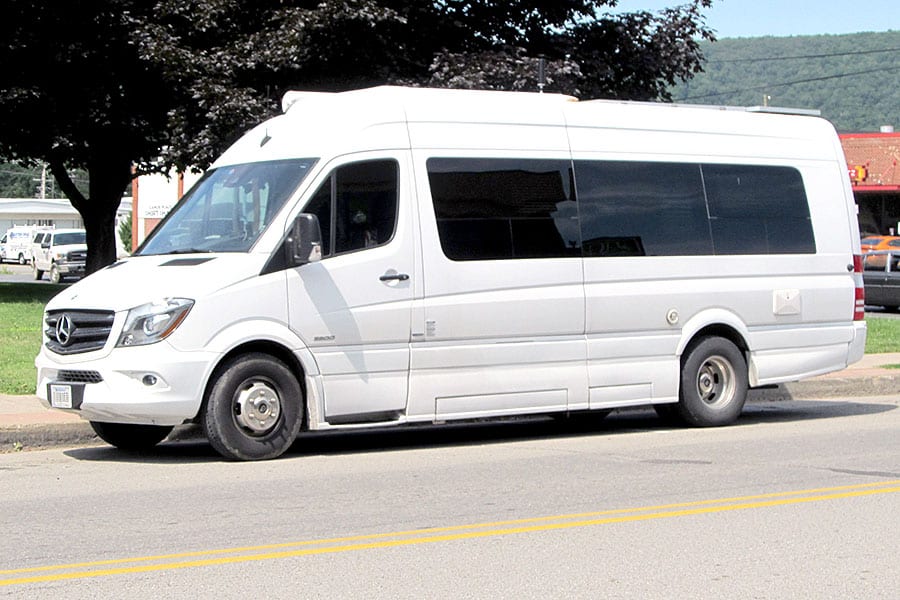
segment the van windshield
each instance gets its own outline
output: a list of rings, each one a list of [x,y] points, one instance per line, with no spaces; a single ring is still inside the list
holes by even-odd
[[[286,201],[297,188],[316,161],[312,159],[292,159],[226,166],[209,171],[177,204],[137,251],[136,255],[149,255],[206,252],[247,252],[272,221]]]
[[[54,238],[55,245],[61,246],[64,245],[69,245],[86,244],[86,236],[85,232],[71,232],[69,233],[60,233],[55,235]]]

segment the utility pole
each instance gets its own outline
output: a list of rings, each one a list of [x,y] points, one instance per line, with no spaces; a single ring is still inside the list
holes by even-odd
[[[32,179],[32,181],[40,182],[38,190],[38,195],[39,199],[46,199],[47,172],[47,165],[42,163],[42,170],[40,179]]]

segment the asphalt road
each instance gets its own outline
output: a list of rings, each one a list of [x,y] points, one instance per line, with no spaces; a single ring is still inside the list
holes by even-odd
[[[900,395],[886,397],[753,403],[735,427],[704,429],[667,428],[649,410],[615,413],[606,420],[559,423],[546,419],[320,435],[301,440],[283,459],[261,463],[226,463],[200,440],[169,443],[138,457],[104,447],[0,454],[0,598],[145,598],[149,597],[238,598],[896,598],[900,583],[900,518]]]

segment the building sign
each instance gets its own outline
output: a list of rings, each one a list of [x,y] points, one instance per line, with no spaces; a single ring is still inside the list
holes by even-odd
[[[855,165],[848,168],[850,178],[852,183],[857,184],[864,182],[868,177],[868,170],[866,166],[862,165]]]

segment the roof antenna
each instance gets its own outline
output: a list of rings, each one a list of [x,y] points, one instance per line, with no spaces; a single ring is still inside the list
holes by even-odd
[[[538,81],[537,85],[539,90],[539,93],[543,93],[546,82],[546,60],[544,56],[540,55],[538,59]]]

